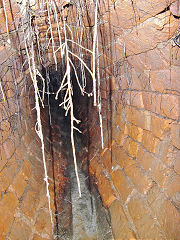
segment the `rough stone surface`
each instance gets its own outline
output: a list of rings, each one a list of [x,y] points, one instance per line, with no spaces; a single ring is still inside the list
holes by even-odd
[[[94,136],[90,141],[90,155],[95,154],[98,162],[91,160],[90,169],[94,169],[94,172],[105,173],[113,184],[113,190],[118,198],[109,206],[115,239],[179,239],[180,235],[178,231],[179,217],[179,177],[179,156],[180,152],[179,125],[180,108],[179,89],[179,48],[170,40],[176,35],[178,24],[177,17],[179,13],[178,6],[178,1],[137,1],[116,1],[113,6],[105,4],[107,8],[102,8],[102,21],[100,42],[107,47],[101,48],[102,54],[100,60],[103,96],[102,104],[104,124],[104,132],[109,136],[105,146],[108,150],[108,154],[100,157],[101,151],[95,147]],[[167,197],[162,201],[159,196],[163,191]],[[101,181],[101,174],[96,174],[97,181]],[[113,49],[114,43],[118,51]],[[124,236],[122,232],[122,225],[124,229]],[[102,199],[106,196],[101,193]],[[108,95],[112,101],[108,101]],[[93,122],[96,117],[93,115]]]
[[[83,161],[89,160],[89,174],[95,179],[104,205],[109,208],[114,236],[115,240],[124,239],[180,239],[179,224],[180,218],[178,209],[180,205],[179,188],[179,182],[180,166],[179,162],[180,150],[180,98],[179,94],[180,54],[179,48],[172,40],[178,32],[179,2],[174,0],[168,1],[164,0],[108,1],[99,1],[100,17],[99,38],[101,87],[102,93],[102,111],[104,139],[106,151],[100,149],[100,136],[98,115],[94,109],[89,109],[89,119],[81,123],[88,123],[89,141],[87,147],[89,151]],[[5,0],[10,37],[14,49],[7,44],[8,36],[3,1],[0,1],[0,34],[2,43],[0,47],[0,68],[2,75],[1,83],[7,99],[5,101],[0,90],[0,214],[0,239],[18,239],[51,240],[52,236],[45,185],[40,142],[34,129],[35,123],[34,98],[28,73],[23,74],[26,75],[26,85],[22,84],[25,79],[20,70],[24,62],[15,52],[19,52],[18,40],[15,29],[18,25],[20,14],[15,0],[7,1]],[[83,36],[87,36],[86,43],[92,46],[90,31],[94,23],[93,2],[88,0],[84,23],[87,27]],[[49,141],[45,138],[46,155],[48,162],[48,172],[51,179],[53,175]],[[46,110],[41,114],[47,137],[49,128]],[[67,179],[61,175],[56,178],[61,181],[61,185],[56,184],[59,193],[63,193],[63,186]],[[43,43],[46,29],[46,24],[39,28]],[[50,180],[50,196],[54,199],[54,183]],[[47,55],[48,59],[53,62],[52,49]],[[51,204],[54,214],[55,208],[52,200]],[[55,158],[60,157],[56,151]],[[58,1],[57,6],[62,5]]]
[[[125,214],[122,206],[120,202],[118,201],[116,201],[112,203],[109,209],[110,209],[112,225],[112,229],[114,234],[115,239],[136,239],[136,237],[135,233],[130,230],[129,227],[128,221]]]

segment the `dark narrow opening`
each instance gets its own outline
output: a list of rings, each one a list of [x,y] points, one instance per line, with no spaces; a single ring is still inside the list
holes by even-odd
[[[93,98],[86,95],[83,96],[81,92],[74,72],[71,72],[71,80],[73,88],[73,96],[74,116],[82,123],[74,125],[82,132],[74,131],[75,146],[78,168],[78,172],[80,180],[82,197],[79,197],[77,182],[74,167],[74,160],[72,154],[71,137],[70,112],[66,116],[66,112],[63,108],[63,105],[59,106],[64,100],[66,89],[65,87],[59,94],[57,101],[55,98],[55,94],[58,90],[65,73],[64,68],[62,64],[58,64],[57,70],[54,66],[41,70],[43,77],[46,81],[45,88],[45,108],[48,115],[49,125],[50,130],[48,138],[50,143],[50,149],[52,157],[52,163],[54,187],[55,221],[54,239],[68,240],[69,239],[75,240],[82,239],[111,239],[112,235],[110,228],[110,222],[108,214],[103,206],[100,196],[89,174],[89,160],[88,151],[90,142],[89,135],[89,126],[88,119],[89,111],[93,106]],[[86,92],[92,92],[92,81],[87,73],[86,82]],[[77,70],[79,81],[82,81],[80,67],[78,65]],[[39,79],[39,87],[43,92],[43,82]]]

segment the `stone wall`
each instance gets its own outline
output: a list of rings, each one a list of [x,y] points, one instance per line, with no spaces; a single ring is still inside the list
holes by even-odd
[[[2,84],[6,98],[4,103],[1,98],[1,112],[0,116],[1,120],[0,126],[1,130],[1,137],[0,154],[1,158],[0,163],[0,190],[1,194],[0,201],[0,239],[52,239],[52,232],[48,209],[48,204],[46,194],[46,189],[44,181],[44,173],[42,160],[41,145],[40,141],[34,129],[35,127],[35,119],[34,100],[32,88],[28,83],[29,81],[23,77],[19,77],[20,71],[15,73],[16,69],[15,64],[18,64],[18,58],[15,63],[8,60],[8,64],[9,68],[2,79]],[[52,199],[54,193],[52,177],[52,169],[49,173],[50,179],[50,190]],[[46,143],[46,154],[47,162],[50,163],[51,157],[49,153],[48,145]],[[44,122],[45,129],[49,128],[48,123],[48,119],[46,119],[46,126]],[[2,67],[2,72],[5,70]],[[52,208],[54,209],[52,202]]]
[[[19,47],[19,36],[17,31],[15,31],[18,25],[18,17],[19,11],[18,7],[14,1],[5,1],[10,37],[11,41],[9,45],[8,40],[6,22],[2,1],[0,1],[0,16],[1,20],[0,27],[0,66],[1,76],[0,81],[1,85],[0,102],[0,239],[18,240],[21,239],[52,239],[52,229],[48,209],[48,203],[46,195],[46,189],[44,179],[44,173],[42,160],[41,145],[40,141],[35,131],[36,113],[34,106],[34,95],[30,77],[28,71],[23,70],[23,56],[19,54],[21,50]],[[50,192],[52,199],[52,208],[54,212],[53,196],[54,192],[52,177],[52,170],[49,172],[50,180]],[[49,127],[47,114],[42,117],[44,128],[47,135]],[[51,157],[49,153],[49,146],[46,142],[46,157],[50,167],[51,165]],[[3,99],[2,89],[4,94]]]
[[[104,132],[105,148],[101,151],[100,133],[96,108],[90,108],[88,121],[90,142],[88,155],[90,175],[93,175],[104,204],[110,211],[113,232],[115,239],[179,239],[180,235],[179,229],[180,175],[180,110],[179,83],[180,61],[179,49],[171,39],[178,33],[179,23],[177,7],[179,1],[155,0],[157,1],[128,0],[120,1],[100,0],[100,29],[98,33],[99,41],[103,126]],[[50,220],[46,195],[40,142],[34,129],[36,118],[34,107],[33,89],[28,72],[23,70],[23,57],[18,40],[22,37],[15,30],[18,26],[19,9],[14,0],[10,2],[5,0],[11,44],[7,42],[8,36],[3,5],[0,0],[0,14],[1,18],[0,29],[0,55],[1,83],[5,98],[0,93],[0,127],[1,131],[0,146],[1,155],[0,166],[0,239],[52,239]],[[93,17],[91,1],[87,2],[87,26],[93,26]],[[42,117],[45,135],[48,135],[49,127],[47,114],[44,110]],[[54,191],[52,167],[49,168],[50,192],[53,200]],[[49,152],[49,145],[46,141],[46,158],[51,167],[51,158]],[[44,26],[42,23],[42,36]],[[48,57],[53,57],[51,52]],[[52,201],[52,209],[55,210]]]
[[[90,143],[89,150],[90,172],[93,175],[104,204],[110,211],[115,239],[179,239],[180,235],[179,227],[180,217],[179,213],[180,201],[180,144],[180,98],[179,94],[180,50],[174,43],[172,39],[178,32],[179,21],[172,9],[178,5],[178,1],[125,1],[101,1],[101,21],[99,37],[101,48],[100,66],[102,79],[101,83],[103,126],[104,130],[105,148],[101,151],[100,132],[97,132],[98,124],[98,116],[95,117],[95,112],[92,108],[89,113]]]

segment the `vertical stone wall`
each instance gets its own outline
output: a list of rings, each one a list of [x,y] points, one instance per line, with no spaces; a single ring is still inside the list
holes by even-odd
[[[15,1],[5,1],[5,5],[8,25],[7,31],[4,7],[0,0],[0,17],[1,21],[0,26],[0,82],[1,86],[0,95],[0,239],[18,240],[19,239],[52,239],[52,228],[48,208],[48,203],[46,195],[46,189],[44,181],[44,175],[41,148],[41,143],[35,131],[36,116],[36,112],[34,108],[34,97],[33,88],[28,71],[25,72],[23,65],[24,62],[22,53],[19,47],[19,35],[16,30],[18,26],[19,9]],[[54,192],[52,176],[52,170],[49,170],[50,192],[52,199],[52,208],[54,213],[53,196]],[[48,134],[49,125],[48,124],[48,115],[45,113],[42,117],[44,128],[46,130],[45,134]],[[49,166],[51,166],[51,157],[49,153],[48,145],[46,142],[46,158]],[[10,42],[7,41],[10,35]]]
[[[104,203],[110,211],[114,235],[115,239],[179,239],[180,235],[179,227],[180,219],[179,211],[180,203],[180,144],[180,97],[179,93],[180,51],[171,39],[178,34],[179,19],[171,13],[174,6],[178,6],[178,1],[125,1],[100,1],[101,19],[99,38],[101,49],[100,54],[102,107],[105,148],[101,151],[100,136],[100,130],[98,133],[98,116],[95,117],[95,112],[92,108],[89,114],[90,142],[89,151],[90,173],[95,177],[95,181]]]

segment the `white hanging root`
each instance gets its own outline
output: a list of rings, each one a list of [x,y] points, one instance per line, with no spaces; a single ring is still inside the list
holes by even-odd
[[[84,3],[84,1],[79,1],[77,2],[78,16],[78,22],[77,20],[78,24],[77,29],[80,28],[80,39],[77,37],[77,40],[79,44],[81,44],[83,35],[83,27],[85,27],[84,24],[83,20],[82,22],[81,19],[81,14],[82,14],[84,18],[84,11],[79,10],[82,9],[84,9],[85,8]],[[84,66],[81,62],[81,73],[82,81],[83,89],[87,88],[86,87],[87,82],[86,77]],[[79,49],[79,55],[82,59],[83,58],[83,54],[80,48]],[[77,31],[77,35],[78,35],[78,29]]]
[[[104,143],[103,128],[103,124],[101,110],[101,99],[100,84],[100,78],[99,63],[99,51],[98,46],[99,48],[98,35],[97,37],[97,72],[98,88],[98,106],[99,118],[100,124],[101,136],[101,140],[102,150],[104,147]]]
[[[77,45],[81,48],[88,52],[90,52],[92,55],[93,52],[89,49],[86,48],[81,45],[70,39],[67,39],[67,41],[71,42]]]
[[[95,69],[96,65],[95,67],[96,52],[96,48],[97,34],[97,22],[98,6],[98,0],[96,0],[95,11],[95,19],[94,30],[93,45],[93,72],[92,70],[93,74],[93,84],[94,100],[94,106],[98,105],[97,104],[96,95],[96,82],[95,73]]]
[[[64,16],[62,23],[62,28],[60,29],[55,5],[54,0],[47,0],[47,7],[48,19],[49,27],[46,33],[46,38],[50,30],[51,37],[49,38],[48,48],[52,42],[52,48],[54,61],[57,69],[57,59],[56,54],[60,49],[61,53],[61,58],[65,57],[66,61],[66,69],[65,74],[58,90],[55,94],[56,94],[55,99],[58,99],[59,92],[66,90],[65,95],[63,101],[60,105],[65,109],[65,117],[70,110],[71,124],[71,140],[73,155],[75,171],[78,187],[79,195],[81,198],[81,191],[80,182],[78,174],[76,155],[74,139],[74,130],[81,132],[79,129],[74,126],[74,122],[79,123],[79,122],[74,116],[73,97],[73,90],[71,80],[71,69],[74,71],[77,82],[82,94],[86,94],[91,97],[94,93],[94,107],[98,104],[100,124],[101,132],[102,148],[104,147],[103,136],[103,131],[101,109],[100,83],[99,64],[98,55],[97,60],[97,67],[98,89],[98,100],[96,94],[96,51],[98,53],[98,45],[97,26],[98,4],[98,0],[96,0],[95,7],[95,20],[93,40],[93,47],[92,51],[82,46],[81,47],[82,35],[83,33],[81,28],[80,40],[76,43],[73,39],[73,34],[71,28],[67,24]],[[42,103],[44,99],[45,82],[43,78],[39,71],[38,72],[35,64],[33,40],[30,45],[31,53],[30,51],[31,57],[29,54],[27,45],[25,40],[25,42],[30,71],[31,78],[32,78],[35,91],[35,95],[37,115],[37,133],[41,140],[43,160],[45,176],[46,187],[52,226],[53,226],[53,222],[52,213],[50,205],[50,198],[48,184],[49,186],[48,180],[46,163],[44,151],[44,146],[42,128],[40,116],[40,112],[39,99]],[[56,22],[59,39],[59,44],[56,48],[54,39],[51,18],[51,14],[55,14],[55,22]],[[93,82],[93,89],[91,93],[87,93],[85,90],[86,85],[85,68],[91,75]],[[75,65],[72,59],[75,58],[79,60],[81,65],[82,75],[83,73],[82,86],[79,80]],[[82,59],[83,55],[83,50],[92,55],[92,71]],[[43,95],[42,100],[38,89],[36,77],[38,74],[43,82]],[[68,43],[72,43],[72,45],[78,47],[78,54],[73,53],[74,47],[70,51]],[[64,43],[62,43],[60,30],[62,30],[64,34]],[[70,34],[71,39],[68,39],[67,34],[67,30]],[[32,29],[30,26],[30,34],[32,34]],[[38,49],[40,49],[40,45],[38,45]],[[82,22],[79,20],[78,24]],[[32,41],[32,35],[31,38]]]
[[[50,40],[52,41],[53,56],[56,67],[57,70],[57,58],[55,52],[55,44],[53,34],[52,26],[51,21],[51,17],[50,12],[51,14],[51,8],[52,0],[48,1],[50,0],[48,0],[47,3],[48,20],[50,30],[51,36]]]
[[[89,72],[93,80],[93,82],[96,82],[95,74],[93,74],[93,73],[89,68],[87,65],[80,57],[73,53],[69,50],[68,52],[73,56],[77,58],[85,67]],[[94,93],[94,90],[93,91]]]
[[[36,76],[36,71],[34,59],[34,52],[33,43],[32,41],[31,49],[32,59],[33,77],[33,82],[35,93],[35,103],[37,114],[37,127],[38,127],[37,131],[36,131],[41,141],[42,156],[43,160],[44,172],[45,177],[44,180],[46,184],[46,195],[48,199],[49,211],[51,220],[52,230],[52,234],[53,232],[54,226],[52,213],[51,206],[51,201],[49,191],[49,184],[48,180],[47,169],[45,155],[44,142],[42,130],[42,127],[40,113],[40,108],[38,94],[38,88]]]
[[[8,41],[9,45],[11,43],[10,38],[9,30],[8,23],[8,19],[6,10],[5,1],[6,0],[3,0],[3,5],[4,11],[6,22],[6,29],[8,37],[7,43]]]
[[[85,48],[78,43],[77,43],[72,39],[72,40],[67,38],[67,32],[66,27],[70,30],[71,30],[69,26],[66,24],[64,17],[63,18],[63,22],[65,42],[65,46],[64,48],[66,60],[66,71],[60,86],[56,94],[55,100],[56,99],[58,99],[59,92],[62,91],[67,85],[67,87],[63,102],[58,106],[63,106],[63,107],[66,111],[65,115],[67,116],[68,111],[70,110],[71,124],[71,140],[73,155],[75,170],[77,181],[79,194],[80,198],[81,196],[80,182],[78,174],[76,156],[74,140],[74,130],[81,132],[79,129],[74,126],[74,121],[79,122],[74,117],[74,112],[72,96],[73,92],[72,93],[71,76],[70,77],[71,70],[71,66],[73,68],[77,82],[83,96],[85,92],[89,96],[93,95],[91,94],[93,93],[88,93],[84,90],[84,86],[81,86],[77,73],[76,69],[74,64],[70,58],[69,55],[76,58],[80,61],[81,65],[81,69],[85,67],[91,75],[93,82],[94,106],[98,105],[97,104],[96,95],[96,70],[95,72],[96,64],[95,66],[96,60],[96,53],[97,31],[97,17],[98,1],[96,0],[95,17],[94,35],[93,42],[93,51],[89,50],[90,49]],[[73,48],[71,52],[68,47],[68,42],[70,42],[78,46],[79,48],[84,50],[92,54],[93,58],[93,70],[91,71],[87,65],[83,60],[82,58],[77,55],[73,53]],[[100,86],[100,85],[99,62],[98,64],[98,103],[99,115],[101,132],[102,148],[104,147],[103,136],[102,118],[101,113],[101,107]],[[70,31],[71,37],[72,37],[72,31]],[[97,53],[98,51],[98,43],[97,45]],[[60,48],[62,49],[61,45]]]
[[[6,100],[5,96],[2,85],[1,80],[0,83],[0,87],[3,98],[4,103]]]
[[[42,79],[43,85],[42,97],[42,105],[44,109],[44,103],[43,102],[44,102],[45,88],[45,80],[37,68],[36,70],[36,74]],[[39,91],[38,90],[38,92],[39,92]]]
[[[43,162],[44,172],[45,177],[44,180],[46,184],[46,195],[48,199],[49,212],[51,221],[52,229],[52,235],[53,233],[54,225],[53,221],[53,217],[51,207],[51,202],[49,190],[49,184],[48,179],[46,162],[45,155],[44,142],[42,128],[40,111],[39,98],[39,92],[38,88],[36,74],[37,76],[37,71],[35,61],[34,51],[34,47],[32,38],[31,33],[32,35],[32,30],[30,26],[28,35],[29,41],[27,42],[30,42],[30,52],[29,54],[26,38],[25,41],[25,47],[29,65],[29,70],[33,83],[35,94],[35,106],[37,114],[37,118],[36,131],[41,141],[42,158]],[[30,25],[31,26],[31,22]]]
[[[57,26],[59,41],[59,45],[61,49],[61,58],[63,56],[63,52],[61,46],[62,46],[62,42],[61,35],[60,31],[58,18],[56,8],[54,1],[52,1],[53,7],[54,7],[55,17]]]
[[[66,26],[65,21],[63,18],[64,26],[65,39],[66,53],[66,59],[67,73],[68,91],[69,101],[70,107],[71,125],[71,140],[73,155],[75,171],[78,187],[79,195],[81,198],[81,191],[80,182],[78,174],[77,165],[76,154],[75,150],[74,135],[74,119],[75,121],[74,114],[73,104],[72,95],[72,89],[70,75],[71,68],[70,70],[69,54],[67,41]]]

